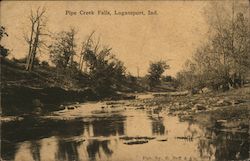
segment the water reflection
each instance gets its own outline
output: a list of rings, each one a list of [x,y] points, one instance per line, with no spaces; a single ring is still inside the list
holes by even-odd
[[[151,121],[152,127],[152,133],[155,135],[164,135],[166,133],[164,124],[163,123],[164,119],[162,118],[157,117],[159,118],[153,118],[152,116],[151,120],[152,118],[152,123]]]
[[[236,132],[229,132],[214,130],[216,131],[206,131],[208,137],[212,138],[214,139],[200,139],[199,142],[198,147],[201,156],[207,156],[212,157],[210,156],[214,155],[216,161],[240,160],[248,159],[249,155],[249,141],[248,139],[249,135],[248,133]]]
[[[62,138],[71,137],[80,135],[83,131],[83,126],[82,121],[78,120],[59,121],[55,120],[44,120],[33,118],[25,118],[25,120],[6,123],[3,123],[2,126],[1,151],[2,158],[6,160],[14,160],[15,156],[18,151],[22,151],[22,149],[30,149],[30,152],[27,153],[31,155],[32,160],[37,160],[39,161],[41,157],[40,153],[41,147],[41,139],[55,136]]]
[[[37,141],[31,141],[31,145],[30,148],[32,156],[33,159],[37,161],[38,161],[42,160],[39,158],[41,158],[40,153],[41,146],[39,142]]]
[[[131,109],[120,111],[115,111],[96,112],[96,110],[103,110],[97,108],[92,116],[88,117],[82,116],[68,119],[63,112],[63,118],[54,117],[46,118],[26,118],[20,121],[2,122],[1,155],[3,160],[30,161],[34,160],[37,161],[74,161],[88,161],[109,160],[113,161],[126,160],[136,161],[145,159],[150,160],[212,160],[220,161],[229,160],[240,160],[247,159],[249,146],[248,137],[248,133],[226,132],[200,127],[188,122],[180,122],[177,117],[171,117],[167,115],[159,116],[143,110],[135,110]],[[125,141],[139,141],[152,137],[143,144],[137,144],[131,145],[125,144]],[[131,140],[125,140],[121,137],[131,138]],[[78,115],[82,115],[83,112]]]
[[[110,141],[108,140],[101,141],[97,140],[90,140],[87,146],[87,149],[89,160],[93,161],[96,160],[96,156],[100,156],[98,157],[101,158],[100,155],[101,157],[101,150],[103,150],[104,154],[108,157],[110,157],[111,156],[113,152],[110,148],[109,145]]]
[[[79,155],[77,150],[77,146],[79,146],[79,144],[77,142],[73,141],[69,142],[60,140],[58,142],[58,149],[57,156],[58,160],[79,160]]]
[[[119,135],[124,135],[124,125],[125,117],[121,115],[113,115],[113,116],[108,118],[104,118],[100,120],[94,120],[91,124],[93,128],[93,136],[97,136],[96,137],[100,136],[104,136]]]

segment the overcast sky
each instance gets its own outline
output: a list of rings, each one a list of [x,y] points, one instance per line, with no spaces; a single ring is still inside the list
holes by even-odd
[[[208,28],[204,18],[203,11],[208,2],[206,1],[143,1],[130,2],[121,1],[117,2],[111,1],[101,2],[93,1],[83,2],[77,1],[71,2],[67,1],[61,2],[57,1],[33,2],[16,2],[10,2],[1,1],[1,24],[6,27],[9,37],[5,38],[3,43],[11,50],[12,55],[17,58],[24,57],[27,53],[28,48],[25,43],[22,36],[28,22],[27,18],[32,8],[34,9],[40,6],[45,6],[47,10],[48,24],[48,29],[53,32],[58,32],[62,30],[67,30],[70,26],[74,26],[78,31],[77,41],[81,43],[94,29],[96,37],[101,36],[101,42],[112,47],[113,52],[119,59],[123,61],[128,71],[136,76],[137,66],[140,70],[140,75],[144,75],[147,71],[150,61],[163,60],[168,60],[171,67],[166,73],[173,75],[180,70],[185,62],[202,42],[206,36]],[[82,15],[71,16],[65,15],[66,10],[79,12],[80,10],[87,11],[92,10],[96,12],[99,10],[108,10],[112,12],[115,10],[120,11],[144,11],[146,15],[148,10],[157,11],[158,15],[147,16],[102,16],[98,15],[90,16],[80,16]]]

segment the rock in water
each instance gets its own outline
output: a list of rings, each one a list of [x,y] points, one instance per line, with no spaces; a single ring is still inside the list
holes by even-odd
[[[66,108],[69,110],[72,110],[76,108],[72,106],[70,106]]]

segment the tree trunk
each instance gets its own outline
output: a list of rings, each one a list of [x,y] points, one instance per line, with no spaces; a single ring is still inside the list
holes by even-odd
[[[31,58],[32,50],[33,39],[34,29],[34,25],[35,25],[33,21],[32,24],[32,28],[30,37],[29,46],[29,52],[27,57],[26,66],[26,70],[29,70],[29,66]]]
[[[31,71],[34,65],[34,61],[36,54],[38,45],[39,37],[39,25],[40,27],[39,23],[38,23],[36,31],[36,35],[32,50],[31,58],[29,66],[29,71]]]

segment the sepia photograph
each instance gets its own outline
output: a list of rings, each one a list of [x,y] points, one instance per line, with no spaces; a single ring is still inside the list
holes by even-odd
[[[97,0],[75,1],[63,0],[59,1],[47,0],[14,1],[2,0],[0,4],[0,87],[0,114],[0,161],[250,161],[250,130],[250,4],[250,0]]]

